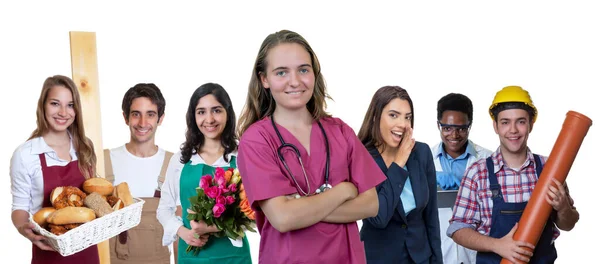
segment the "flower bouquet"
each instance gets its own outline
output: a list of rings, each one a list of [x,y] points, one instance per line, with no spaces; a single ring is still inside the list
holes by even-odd
[[[251,208],[246,196],[239,172],[239,170],[230,168],[227,171],[222,168],[216,168],[214,177],[210,175],[205,175],[201,177],[197,191],[197,195],[189,198],[191,203],[187,219],[191,221],[202,221],[209,225],[215,225],[221,231],[210,234],[218,237],[226,236],[233,240],[241,239],[245,236],[245,230],[256,232],[254,228],[255,224],[255,217],[254,212]],[[198,254],[201,248],[193,246],[188,246],[186,252],[193,251],[194,256]]]

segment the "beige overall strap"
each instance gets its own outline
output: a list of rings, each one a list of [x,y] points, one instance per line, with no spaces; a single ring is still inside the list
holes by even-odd
[[[110,149],[104,149],[104,154],[105,174],[105,179],[112,183],[114,183],[114,176],[111,159],[110,158]]]
[[[165,151],[165,157],[163,161],[163,163],[160,174],[159,175],[159,181],[161,184],[164,183],[166,175],[167,168],[171,158],[173,155],[173,153],[168,151]]]

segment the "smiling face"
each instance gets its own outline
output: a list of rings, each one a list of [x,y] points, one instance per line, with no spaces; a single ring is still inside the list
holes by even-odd
[[[267,67],[266,72],[261,73],[261,82],[264,88],[270,90],[278,108],[280,107],[289,110],[295,110],[305,108],[307,104],[313,95],[315,83],[315,74],[312,67],[310,54],[300,45],[296,43],[283,43],[276,46],[269,51],[267,57]]]
[[[211,94],[207,94],[209,95],[204,96],[198,100],[198,103],[195,109],[195,114],[196,124],[201,133],[204,135],[205,139],[220,140],[222,132],[225,128],[227,121],[227,114],[226,110],[221,103],[217,100],[215,96]]]
[[[382,114],[381,112],[380,127],[381,136],[386,146],[392,148],[397,148],[401,142],[403,133],[409,128],[411,127],[412,114],[409,101],[397,98],[389,102],[383,109]]]
[[[528,136],[532,129],[533,125],[530,119],[530,116],[526,110],[518,109],[509,109],[499,112],[496,120],[494,123],[494,129],[500,140],[500,148],[504,155],[509,154],[518,155],[527,152],[527,142]]]
[[[455,158],[461,155],[465,152],[468,139],[470,122],[466,113],[456,111],[448,110],[443,112],[442,117],[439,121],[439,125],[438,127],[445,151],[451,156]]]
[[[67,88],[60,85],[55,85],[49,91],[44,106],[45,118],[51,132],[65,132],[71,124],[75,121],[76,113],[74,106],[73,97],[71,91]]]
[[[138,97],[132,101],[130,108],[129,116],[125,116],[125,120],[130,129],[131,141],[139,144],[146,142],[153,141],[154,139],[157,127],[161,124],[163,118],[158,116],[158,107],[148,97]]]

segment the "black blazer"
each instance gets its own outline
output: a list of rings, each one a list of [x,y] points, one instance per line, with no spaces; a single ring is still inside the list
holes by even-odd
[[[409,157],[406,164],[408,172],[393,162],[388,169],[377,149],[369,149],[369,151],[381,169],[387,175],[387,180],[377,186],[379,209],[377,216],[362,220],[363,224],[360,233],[365,249],[368,263],[409,263],[407,259],[408,255],[415,263],[443,263],[437,203],[437,186],[435,169],[430,148],[426,143],[416,142],[412,152]],[[415,198],[416,207],[406,216],[400,197],[405,181],[409,176]]]

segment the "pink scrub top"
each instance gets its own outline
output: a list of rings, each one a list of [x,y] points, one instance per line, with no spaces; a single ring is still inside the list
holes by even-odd
[[[321,222],[307,228],[281,233],[273,227],[260,209],[257,201],[301,192],[296,186],[277,155],[277,149],[281,144],[268,116],[252,125],[241,137],[238,153],[238,166],[250,204],[255,211],[258,230],[261,235],[259,257],[259,263],[267,264],[276,263],[352,263],[359,264],[366,263],[364,247],[360,239],[357,223],[337,224]],[[351,181],[357,188],[359,193],[369,190],[385,180],[385,176],[364,146],[359,140],[352,129],[340,119],[331,117],[320,119],[328,138],[330,151],[330,163],[329,182],[333,187],[344,181]],[[317,123],[313,122],[310,138],[310,155],[296,138],[282,126],[276,125],[285,142],[295,145],[300,152],[312,193],[324,183],[326,159],[325,139]],[[291,149],[286,147],[283,156],[301,188],[306,191],[307,187],[304,175],[296,156]]]

